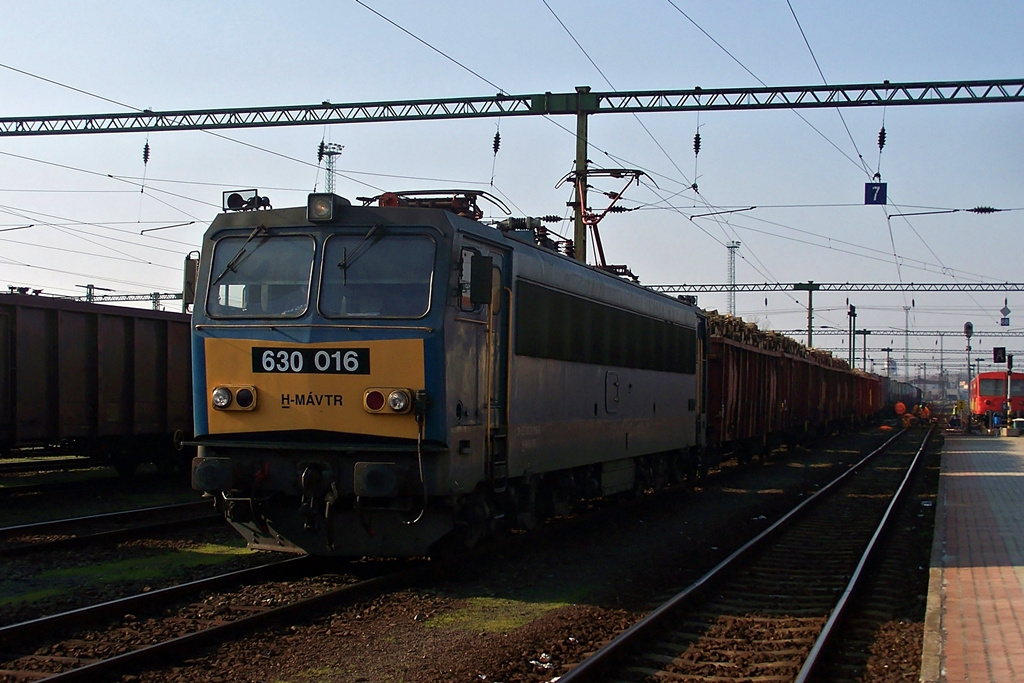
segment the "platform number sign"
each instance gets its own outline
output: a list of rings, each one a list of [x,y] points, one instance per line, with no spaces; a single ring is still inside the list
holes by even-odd
[[[887,202],[887,183],[865,183],[865,205],[885,205]]]

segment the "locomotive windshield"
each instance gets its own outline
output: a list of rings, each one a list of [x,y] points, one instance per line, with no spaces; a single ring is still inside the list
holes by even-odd
[[[434,241],[426,235],[390,235],[383,226],[375,226],[363,235],[332,235],[325,242],[319,306],[322,315],[328,318],[365,317],[420,318],[429,310],[435,248]]]
[[[231,236],[220,239],[215,246],[211,272],[217,274],[211,284],[206,306],[208,315],[217,318],[299,317],[307,310],[315,246],[313,238],[308,235],[264,235],[260,237]]]

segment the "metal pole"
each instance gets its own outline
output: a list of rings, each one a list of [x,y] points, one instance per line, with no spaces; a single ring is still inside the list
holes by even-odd
[[[813,306],[812,302],[813,292],[812,288],[808,287],[807,325],[807,344],[809,348],[813,348],[812,338],[813,316]]]
[[[805,283],[794,283],[792,287],[793,291],[799,291],[804,290],[808,291],[807,320],[807,347],[813,347],[812,329],[813,321],[813,291],[821,287],[810,280]]]
[[[866,339],[867,335],[871,334],[871,330],[863,329],[861,330],[857,330],[854,334],[859,334],[863,336],[862,343],[862,369],[867,372],[867,341]]]
[[[964,333],[967,340],[967,372],[968,396],[966,413],[965,418],[965,433],[971,434],[971,408],[970,404],[972,376],[971,373],[971,360],[970,353],[972,348],[970,342],[971,337],[973,333],[973,324],[969,321],[964,324]]]
[[[577,122],[576,145],[576,161],[575,176],[576,180],[574,218],[574,256],[579,262],[586,263],[587,241],[586,226],[584,222],[584,213],[586,209],[587,197],[587,172],[588,168],[587,159],[588,114],[582,105],[582,94],[590,92],[590,86],[577,86]]]

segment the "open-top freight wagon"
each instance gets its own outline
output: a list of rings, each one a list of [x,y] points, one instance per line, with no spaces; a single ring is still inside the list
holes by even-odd
[[[707,430],[707,464],[712,466],[730,452],[743,461],[755,455],[763,455],[781,444],[798,442],[862,423],[880,414],[889,402],[883,377],[850,369],[847,362],[828,353],[807,347],[786,336],[763,330],[738,318],[708,311]]]
[[[0,293],[0,455],[5,456],[13,450],[34,447],[55,448],[96,458],[128,473],[144,461],[168,468],[188,461],[188,456],[177,449],[183,438],[192,435],[191,371],[189,315],[113,306],[42,296]]]

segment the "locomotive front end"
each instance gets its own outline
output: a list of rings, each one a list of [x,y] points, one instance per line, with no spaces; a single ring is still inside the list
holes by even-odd
[[[218,507],[253,548],[300,553],[348,555],[421,555],[451,528],[451,512],[430,503],[440,485],[437,462],[446,449],[431,433],[428,404],[440,388],[427,370],[434,339],[431,302],[436,295],[434,274],[444,232],[435,226],[394,224],[369,208],[353,207],[334,195],[311,195],[308,209],[226,211],[211,226],[204,243],[193,322],[193,378],[198,453],[192,467],[192,487],[216,498]]]

